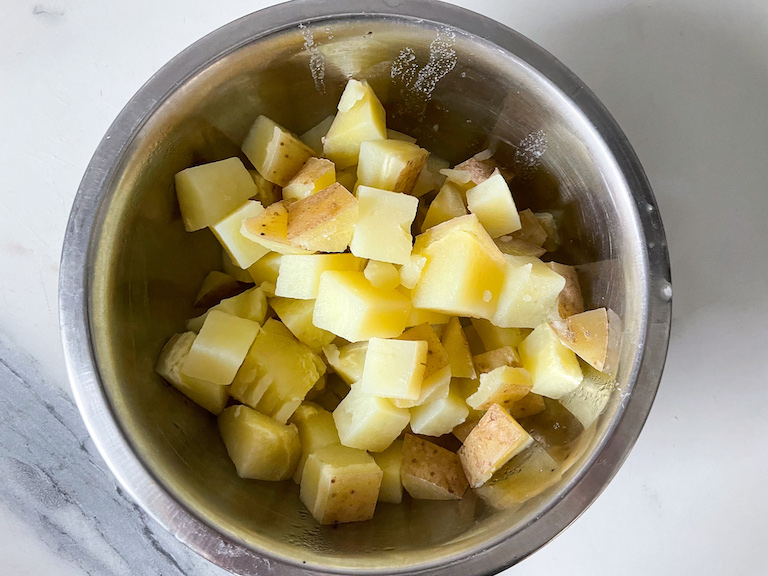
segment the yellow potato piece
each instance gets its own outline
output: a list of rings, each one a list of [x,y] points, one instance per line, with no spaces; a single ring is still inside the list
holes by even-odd
[[[622,326],[620,319],[611,309],[600,308],[570,316],[562,321],[551,322],[550,326],[563,344],[597,370],[610,374],[614,374],[618,363]]]
[[[468,213],[461,191],[454,182],[446,182],[435,197],[430,204],[425,218],[421,227],[422,233],[437,225],[457,217],[463,216]]]
[[[364,275],[374,287],[380,288],[386,290],[392,290],[396,288],[400,285],[400,275],[398,270],[392,263],[380,262],[376,260],[369,260],[364,271]]]
[[[361,380],[368,347],[368,341],[360,341],[362,342],[351,343],[339,348],[333,344],[324,347],[323,351],[328,363],[347,385],[351,385]]]
[[[450,368],[452,376],[462,378],[476,378],[476,372],[474,364],[467,339],[458,317],[451,317],[444,329],[441,336],[441,341],[450,359]]]
[[[361,143],[357,173],[357,184],[399,193],[410,193],[426,163],[428,152],[415,144],[400,140],[372,140]]]
[[[397,340],[376,338],[371,338],[368,342],[368,346],[360,386],[361,390],[367,393],[384,398],[412,400],[418,399],[421,389],[426,365],[428,361],[428,343],[424,341]]]
[[[248,239],[261,245],[271,251],[289,255],[304,254],[310,254],[314,252],[291,243],[288,238],[288,229],[289,217],[288,208],[291,202],[281,201],[273,204],[256,216],[242,221],[241,234]]]
[[[242,269],[248,268],[269,252],[267,248],[241,234],[242,224],[244,220],[258,216],[264,209],[258,201],[249,200],[239,208],[211,226],[211,230],[222,245],[233,262]]]
[[[262,177],[269,181],[282,187],[287,185],[292,177],[297,173],[308,159],[314,155],[314,151],[285,129],[270,119],[262,115],[257,118],[245,139],[242,146],[242,150]]]
[[[316,255],[289,255],[281,258],[279,274],[277,278],[275,293],[278,296],[299,299],[317,299],[321,275],[327,270],[344,271],[361,271],[365,265],[365,261],[350,254],[321,254]]]
[[[440,436],[451,433],[454,428],[464,422],[469,414],[469,410],[463,398],[456,391],[451,391],[443,398],[432,400],[411,409],[411,429],[414,433],[430,436]]]
[[[489,320],[472,318],[471,322],[484,346],[485,350],[493,350],[509,346],[515,349],[530,332],[530,329],[522,328],[503,328],[493,325]]]
[[[520,218],[509,188],[503,176],[497,172],[488,179],[467,191],[466,196],[468,209],[476,215],[491,237],[495,238],[519,230],[521,226]]]
[[[305,163],[296,175],[294,175],[286,186],[282,189],[282,195],[284,199],[295,200],[301,200],[312,194],[331,186],[336,180],[335,167],[333,163],[326,159],[311,157]]]
[[[504,274],[504,283],[498,301],[498,305],[491,319],[494,325],[502,327],[534,328],[540,324],[558,317],[557,299],[565,284],[565,279],[537,259],[505,255],[507,265]]]
[[[216,310],[223,312],[261,324],[263,324],[266,318],[268,308],[266,296],[263,290],[259,287],[253,287],[235,296],[223,300],[212,307],[202,315],[187,321],[187,329],[196,332],[200,331],[208,315],[211,311]]]
[[[303,402],[290,418],[290,423],[296,426],[301,444],[301,455],[292,479],[300,485],[306,461],[310,455],[320,449],[328,446],[339,445],[340,443],[331,412],[311,402]]]
[[[244,285],[238,281],[231,275],[217,271],[211,271],[204,280],[198,292],[193,305],[196,308],[203,308],[207,309],[217,304],[222,300],[238,294],[243,291]]]
[[[287,239],[293,245],[310,251],[335,252],[344,252],[349,245],[358,224],[359,211],[358,200],[340,184],[336,183],[288,206]]]
[[[565,285],[557,299],[557,305],[559,317],[564,318],[581,313],[585,311],[583,298],[577,272],[573,267],[549,261],[546,265],[565,279]]]
[[[480,375],[480,385],[477,392],[467,398],[466,403],[471,407],[477,410],[488,410],[492,405],[497,404],[509,410],[513,404],[521,399],[531,391],[532,383],[530,375],[526,369],[507,366],[501,366],[489,372]]]
[[[322,156],[323,152],[323,144],[322,140],[328,132],[335,118],[335,115],[330,115],[300,136],[300,140],[314,151],[317,156]]]
[[[457,500],[462,498],[468,487],[468,483],[457,455],[450,451],[435,444],[406,433],[404,438],[401,473],[402,482],[406,491],[415,499],[439,500]]]
[[[408,410],[397,408],[391,400],[368,394],[356,384],[333,412],[334,421],[342,444],[349,447],[376,452],[381,452],[388,448],[408,424],[410,417]]]
[[[582,380],[583,375],[575,354],[563,344],[549,324],[541,324],[519,346],[519,351],[523,365],[530,373],[533,383],[532,391],[537,394],[555,399],[562,397],[578,387]]]
[[[401,478],[402,459],[403,439],[397,439],[384,452],[373,454],[373,457],[376,463],[382,471],[383,475],[378,497],[378,501],[398,504],[402,502],[403,488]]]
[[[299,341],[305,344],[318,355],[323,347],[334,341],[336,335],[315,327],[312,321],[314,309],[314,300],[303,300],[275,297],[268,302],[283,323]]]
[[[518,355],[512,347],[506,346],[482,354],[476,355],[473,358],[477,371],[482,374],[490,372],[500,367],[506,366],[511,367],[523,367]]]
[[[248,273],[256,285],[259,286],[265,282],[273,284],[277,283],[282,254],[275,252],[269,252],[248,268]]]

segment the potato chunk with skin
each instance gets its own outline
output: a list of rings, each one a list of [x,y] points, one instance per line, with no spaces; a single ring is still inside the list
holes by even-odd
[[[560,318],[565,318],[585,311],[584,303],[578,276],[574,267],[552,262],[548,262],[546,265],[565,279],[565,285],[557,299],[557,307]]]
[[[480,184],[468,190],[466,194],[468,207],[471,212],[477,215],[481,223],[488,232],[490,236],[494,238],[511,233],[521,228],[520,218],[509,188],[501,173],[496,173]]]
[[[349,247],[354,256],[403,265],[410,261],[413,239],[410,232],[418,205],[418,200],[411,196],[364,186],[358,186],[357,195],[359,206],[359,218]]]
[[[543,396],[531,392],[507,408],[511,416],[517,420],[543,412],[546,408]]]
[[[290,478],[294,471],[299,459],[301,448],[298,432],[295,426],[282,424],[246,406],[240,405],[229,407],[222,412],[218,419],[219,429],[228,453],[234,464],[240,477],[245,478],[272,481],[284,480]]]
[[[338,105],[338,112],[323,142],[323,151],[325,156],[335,163],[338,169],[343,169],[358,163],[358,159],[362,142],[373,140],[381,140],[386,139],[386,114],[383,107],[368,83],[350,79],[342,95]]]
[[[349,245],[358,224],[358,200],[341,185],[335,183],[328,187],[288,206],[287,238],[290,243],[310,251],[335,252],[344,252]]]
[[[480,385],[477,392],[467,398],[466,403],[471,407],[477,410],[488,410],[492,405],[497,404],[504,408],[508,409],[517,401],[521,399],[531,391],[532,385],[531,377],[526,369],[507,366],[501,366],[489,372],[480,375]]]
[[[353,343],[337,348],[334,344],[330,344],[323,349],[325,355],[328,363],[347,385],[351,385],[359,381],[362,377],[366,357],[368,348],[368,341],[362,341]]]
[[[299,171],[282,190],[283,199],[299,200],[303,199],[313,194],[330,186],[336,182],[335,166],[327,159],[311,157],[305,163]]]
[[[357,174],[357,184],[398,193],[410,193],[426,163],[428,152],[415,144],[400,140],[372,140],[361,143]]]
[[[468,213],[460,190],[453,182],[446,182],[441,188],[437,195],[430,204],[425,218],[421,228],[422,232],[426,232],[428,229],[457,217],[463,216]]]
[[[301,455],[292,479],[298,484],[300,483],[306,461],[311,454],[324,447],[341,444],[340,443],[331,412],[311,402],[303,402],[291,416],[290,423],[296,426],[301,444]]]
[[[161,352],[156,365],[156,372],[174,387],[203,408],[216,415],[220,414],[229,399],[229,387],[187,377],[181,373],[181,368],[196,337],[195,333],[187,332],[174,335],[166,344]]]
[[[398,337],[399,340],[416,341],[423,341],[427,343],[428,348],[425,369],[423,375],[424,379],[428,378],[450,364],[450,359],[438,336],[429,323],[424,323],[411,328]]]
[[[550,326],[563,344],[597,370],[610,374],[614,373],[618,362],[622,325],[620,319],[611,309],[600,308],[571,316],[562,321],[551,322]]]
[[[462,378],[476,378],[476,372],[475,367],[467,339],[458,317],[452,317],[446,325],[441,337],[441,341],[450,359],[450,367],[452,376]]]
[[[408,424],[410,417],[408,410],[396,407],[391,400],[372,395],[364,391],[358,385],[353,387],[347,395],[333,412],[334,421],[342,444],[349,447],[376,452],[380,452],[388,448]]]
[[[393,338],[399,336],[404,330],[411,307],[410,300],[395,290],[387,291],[373,287],[361,272],[326,271],[322,273],[313,318],[315,326],[329,331],[351,342],[357,342],[375,337],[384,338]]]
[[[385,502],[398,504],[402,501],[403,489],[401,478],[403,439],[397,439],[384,451],[373,455],[374,460],[382,471],[383,475],[378,498],[379,502]]]
[[[533,328],[557,317],[557,299],[565,284],[565,279],[537,259],[504,255],[507,262],[504,277],[504,282],[496,310],[491,319],[494,325],[502,327]]]
[[[250,347],[259,331],[258,323],[216,310],[209,313],[182,366],[181,372],[184,376],[221,385],[228,385],[232,383]]]
[[[242,146],[242,150],[262,177],[269,181],[282,187],[287,185],[291,179],[314,153],[312,149],[307,146],[295,136],[270,119],[262,115],[257,118],[245,139]]]
[[[245,289],[247,285],[240,282],[230,275],[217,271],[211,271],[204,280],[198,292],[193,305],[196,308],[202,308],[207,309],[217,304],[224,299],[234,296],[240,293]]]
[[[472,318],[471,322],[484,346],[485,350],[493,350],[507,346],[512,347],[517,347],[524,338],[529,334],[531,330],[523,328],[501,328],[492,324],[491,322],[485,319],[478,319]]]
[[[275,297],[268,302],[283,323],[299,341],[305,344],[314,352],[318,354],[324,346],[328,345],[335,339],[335,335],[314,326],[312,320],[314,309],[314,300],[303,300]]]
[[[306,132],[300,135],[300,140],[314,151],[317,156],[322,156],[323,152],[323,144],[322,140],[326,135],[335,118],[335,115],[330,115]]]
[[[211,308],[202,315],[187,321],[187,329],[195,332],[199,332],[211,311],[216,310],[255,322],[261,325],[265,321],[268,309],[266,296],[263,290],[259,287],[253,287],[235,296],[223,300]]]
[[[402,459],[401,478],[404,488],[413,498],[431,500],[460,500],[468,488],[468,484],[458,456],[454,453],[433,443],[407,433],[404,438]]]
[[[259,191],[242,162],[237,157],[189,168],[177,173],[175,177],[176,192],[185,228],[189,232],[198,230],[214,224],[235,210]]]
[[[554,215],[548,212],[543,212],[539,213],[533,213],[542,228],[548,236],[542,245],[542,247],[548,252],[556,251],[560,244],[560,237]]]
[[[368,520],[373,517],[382,480],[383,473],[372,457],[363,451],[341,446],[329,446],[312,453],[307,459],[301,481],[300,496],[301,500],[320,524],[330,524]]]
[[[298,299],[313,299],[317,298],[322,273],[328,270],[345,271],[361,271],[365,265],[365,261],[350,254],[319,254],[296,256],[292,255],[284,256],[280,263],[280,271],[277,279],[275,292],[276,296]]]
[[[414,433],[430,436],[440,436],[451,433],[454,428],[464,422],[470,413],[466,403],[460,395],[454,391],[450,391],[445,397],[422,404],[411,409],[411,429]]]
[[[506,366],[513,367],[523,367],[518,355],[513,348],[506,346],[505,347],[480,354],[473,357],[474,362],[477,369],[481,374],[490,372],[500,367]]]
[[[521,227],[510,235],[514,238],[536,246],[540,246],[547,240],[547,234],[532,211],[528,209],[519,212]]]
[[[384,398],[397,399],[416,400],[419,396],[427,362],[428,348],[428,343],[424,341],[415,341],[372,338],[368,341],[368,347],[362,377],[359,384],[362,391]]]
[[[572,351],[562,344],[557,335],[548,324],[542,324],[533,331],[520,345],[518,349],[524,366],[531,374],[533,385],[532,392],[551,398],[558,399],[578,387],[582,380],[583,375],[576,356]]]
[[[380,288],[386,290],[392,290],[396,288],[400,285],[400,275],[398,269],[392,264],[369,259],[364,271],[364,275],[374,287]]]
[[[259,201],[264,208],[266,208],[281,199],[281,191],[280,187],[265,179],[255,170],[248,169],[248,171],[254,182],[258,190],[257,194],[252,199]]]
[[[246,269],[270,251],[266,248],[241,234],[242,222],[247,219],[258,216],[264,209],[259,202],[249,200],[233,212],[211,226],[211,230],[222,245],[233,262],[241,268]]]
[[[311,254],[311,251],[292,244],[288,239],[288,223],[289,219],[288,208],[290,202],[282,201],[273,204],[256,216],[242,221],[241,234],[246,238],[263,246],[269,250],[283,254]]]
[[[514,456],[528,446],[532,441],[530,435],[501,407],[497,404],[493,404],[468,435],[458,454],[470,485],[474,488],[481,486],[490,479],[492,475]]]

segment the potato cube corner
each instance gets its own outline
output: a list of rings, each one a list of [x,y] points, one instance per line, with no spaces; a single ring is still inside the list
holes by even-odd
[[[380,452],[388,448],[401,433],[408,424],[410,417],[408,410],[397,408],[391,400],[366,393],[357,386],[353,386],[351,390],[334,411],[333,416],[341,443],[345,446],[373,452]]]
[[[462,498],[468,487],[468,483],[457,454],[439,446],[410,434],[405,434],[402,457],[401,480],[406,491],[415,499],[438,500],[457,500]]]
[[[554,330],[547,324],[542,324],[533,331],[520,345],[518,350],[524,367],[530,372],[533,384],[532,391],[537,394],[551,398],[558,399],[578,387],[584,377],[575,354],[561,342]]]

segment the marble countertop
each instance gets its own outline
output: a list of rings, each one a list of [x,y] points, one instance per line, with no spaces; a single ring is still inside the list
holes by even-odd
[[[476,0],[456,2],[514,27],[556,55],[588,84],[618,120],[642,160],[658,199],[669,240],[674,284],[674,322],[668,362],[657,401],[638,443],[620,472],[593,506],[554,542],[506,573],[521,575],[765,574],[768,503],[768,385],[768,232],[768,4],[762,0],[682,0],[508,1]],[[0,271],[0,572],[17,576],[224,575],[166,533],[122,492],[98,455],[73,404],[64,370],[57,325],[57,279],[59,255],[68,213],[79,181],[93,151],[113,118],[139,86],[173,55],[204,34],[229,21],[273,2],[234,0],[214,3],[195,0],[100,2],[94,0],[21,0],[5,2],[0,26]]]

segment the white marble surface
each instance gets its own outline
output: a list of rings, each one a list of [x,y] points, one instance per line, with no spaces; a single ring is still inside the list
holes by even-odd
[[[602,496],[570,529],[541,551],[508,572],[517,575],[765,574],[768,503],[768,385],[768,289],[768,4],[764,0],[586,1],[465,0],[458,2],[517,29],[555,54],[590,86],[614,114],[638,152],[657,195],[668,234],[674,284],[674,325],[668,364],[657,401],[634,452]],[[167,535],[119,490],[89,440],[69,394],[60,350],[56,311],[58,259],[68,211],[86,164],[109,123],[139,86],[170,57],[210,30],[272,1],[139,0],[116,2],[89,0],[3,0],[0,27],[0,371],[0,556],[3,574],[75,576],[223,574]]]

